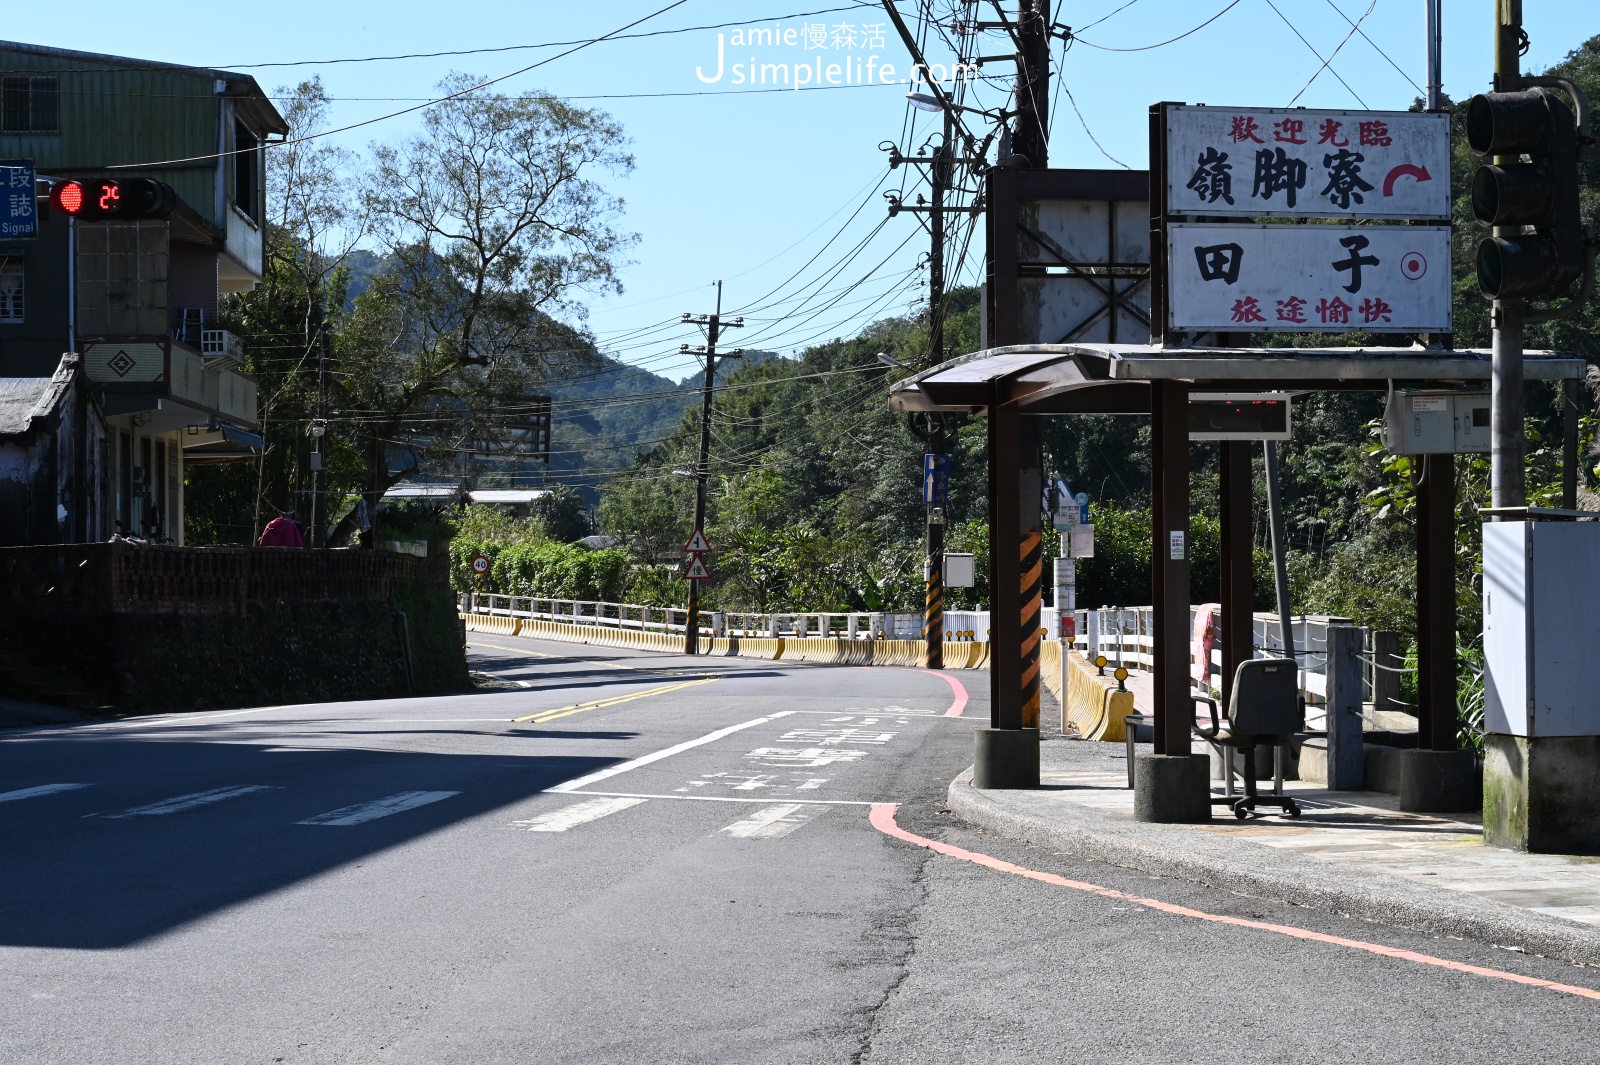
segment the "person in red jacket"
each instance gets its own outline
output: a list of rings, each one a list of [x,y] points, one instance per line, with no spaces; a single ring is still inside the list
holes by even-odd
[[[304,548],[304,540],[298,525],[286,516],[280,515],[267,524],[258,542],[258,546],[267,547],[283,547]]]

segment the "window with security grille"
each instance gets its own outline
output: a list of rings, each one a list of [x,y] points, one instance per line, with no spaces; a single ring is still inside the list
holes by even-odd
[[[0,258],[0,324],[19,324],[23,322],[24,314],[24,288],[22,262],[20,258]]]
[[[59,78],[55,76],[5,76],[0,82],[0,133],[57,133],[60,128],[60,101]]]

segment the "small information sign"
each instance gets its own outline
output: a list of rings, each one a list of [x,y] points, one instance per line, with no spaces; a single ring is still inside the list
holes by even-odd
[[[0,239],[29,239],[38,236],[38,212],[35,188],[35,173],[33,160],[0,160]]]

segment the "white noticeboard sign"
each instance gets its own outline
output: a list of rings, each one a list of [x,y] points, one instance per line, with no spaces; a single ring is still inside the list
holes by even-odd
[[[1296,332],[1406,331],[1439,332],[1451,330],[1450,228],[1445,226],[1284,226],[1172,223],[1168,230],[1168,328],[1181,331]]]
[[[1166,109],[1166,203],[1169,214],[1404,219],[1447,219],[1451,216],[1448,116],[1441,113],[1307,110],[1170,105]]]

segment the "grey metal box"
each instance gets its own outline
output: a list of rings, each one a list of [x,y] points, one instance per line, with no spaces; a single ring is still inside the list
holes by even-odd
[[[1442,391],[1409,391],[1391,393],[1385,412],[1385,447],[1394,454],[1409,455],[1485,452],[1490,451],[1489,398],[1488,393],[1469,393]]]
[[[968,553],[948,553],[944,554],[944,587],[974,587],[975,567],[975,556]]]
[[[1595,652],[1595,634],[1600,631],[1600,522],[1494,522],[1483,525],[1484,565],[1485,728],[1488,732],[1526,737],[1600,735],[1600,655]]]

